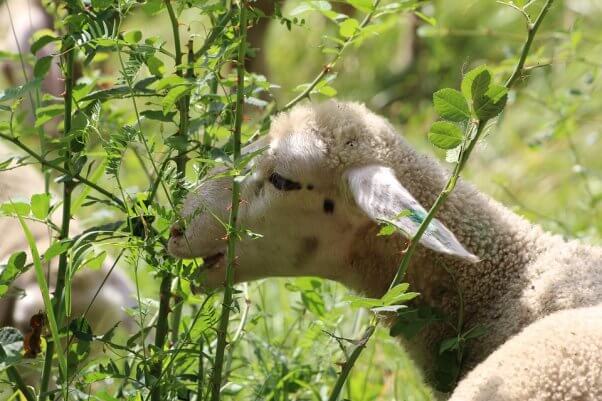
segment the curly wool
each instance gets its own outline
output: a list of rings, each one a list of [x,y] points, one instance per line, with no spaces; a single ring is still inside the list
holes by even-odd
[[[451,317],[457,312],[458,304],[456,282],[463,295],[465,306],[465,328],[484,324],[488,329],[487,335],[470,344],[462,374],[474,369],[459,389],[487,387],[486,398],[478,398],[467,389],[453,400],[591,400],[598,399],[602,356],[602,331],[596,329],[602,313],[602,250],[547,233],[480,192],[462,179],[437,216],[468,250],[482,259],[479,263],[473,264],[420,247],[409,268],[407,278],[413,289],[421,293],[421,303],[442,309]],[[360,104],[330,101],[325,103],[300,105],[274,119],[270,135],[275,141],[291,132],[308,132],[319,136],[329,157],[330,167],[342,171],[357,166],[376,164],[391,167],[400,183],[428,210],[448,179],[449,173],[431,157],[416,153],[385,119],[376,115]],[[396,270],[399,252],[404,246],[400,239],[376,237],[377,227],[369,226],[356,239],[356,245],[349,256],[350,268],[360,275],[361,279],[349,279],[346,284],[371,295],[383,294]],[[429,375],[434,371],[434,348],[440,340],[455,334],[442,324],[429,326],[407,343],[408,349]],[[515,377],[531,358],[538,358],[538,363],[525,369],[540,386],[527,387]],[[548,330],[553,325],[576,327],[574,335],[562,336],[560,331]],[[495,389],[482,380],[493,369],[498,384]],[[581,393],[569,390],[581,386]],[[579,366],[579,369],[566,369],[566,366]],[[557,351],[570,348],[571,352]]]

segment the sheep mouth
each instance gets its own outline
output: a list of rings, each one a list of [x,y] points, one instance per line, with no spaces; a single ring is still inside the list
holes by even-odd
[[[224,252],[220,252],[206,257],[203,257],[203,267],[206,269],[211,269],[215,267],[223,258],[224,256]]]

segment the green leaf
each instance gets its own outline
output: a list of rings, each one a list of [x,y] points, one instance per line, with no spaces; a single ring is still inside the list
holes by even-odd
[[[459,345],[459,342],[457,337],[453,337],[445,339],[444,340],[440,342],[439,347],[439,351],[438,349],[439,354],[443,354],[444,352],[458,349]]]
[[[6,265],[0,265],[0,297],[4,296],[8,290],[9,287],[16,278],[25,271],[26,255],[24,251],[19,251],[12,254],[7,261]]]
[[[443,149],[452,149],[461,144],[464,138],[463,134],[459,127],[450,122],[444,121],[438,121],[433,124],[428,134],[428,138],[431,143],[437,147]]]
[[[145,110],[141,112],[142,116],[147,119],[160,121],[165,122],[173,122],[176,113],[175,112],[171,112],[167,114],[163,114],[163,112],[158,110]]]
[[[437,355],[435,363],[436,368],[435,373],[435,388],[440,391],[445,392],[451,391],[454,387],[459,375],[460,369],[460,363],[458,360],[457,352],[453,351],[448,351]]]
[[[348,302],[351,307],[357,308],[361,307],[369,309],[371,308],[384,306],[381,300],[379,299],[364,297],[353,295],[348,295],[344,297],[343,301]]]
[[[350,4],[355,8],[363,12],[370,12],[373,8],[373,0],[347,0],[349,4]]]
[[[488,331],[488,327],[484,325],[476,325],[469,330],[464,333],[463,336],[466,340],[478,338],[484,336]]]
[[[34,216],[35,217],[41,220],[43,220],[47,218],[50,208],[50,194],[36,194],[31,197],[31,211]]]
[[[114,0],[92,0],[91,2],[94,9],[98,10],[101,9],[107,8],[112,5]]]
[[[33,69],[34,77],[38,78],[42,78],[47,74],[50,69],[53,58],[52,56],[46,56],[37,60]]]
[[[359,28],[359,23],[356,19],[352,18],[348,18],[339,24],[339,33],[342,37],[347,38],[351,37],[352,36],[356,33]]]
[[[50,292],[45,277],[45,272],[38,251],[35,238],[34,237],[22,216],[18,216],[19,222],[24,233],[30,249],[35,271],[36,279],[44,303],[44,307],[47,314],[48,322],[53,340],[55,343],[56,354],[58,357],[59,366],[62,371],[67,372],[67,364],[63,350],[63,346],[60,339],[58,327],[52,304],[50,297]]]
[[[401,283],[390,289],[386,294],[381,297],[382,305],[390,305],[402,303],[412,299],[420,294],[413,292],[406,292],[409,287],[409,283]]]
[[[386,224],[381,227],[381,228],[377,234],[377,236],[390,236],[396,233],[397,232],[397,228],[395,225],[391,224]]]
[[[390,335],[394,337],[400,335],[407,339],[410,339],[419,333],[423,328],[432,323],[444,320],[441,312],[434,308],[427,306],[418,306],[420,307],[406,309],[399,312],[395,323],[391,326]]]
[[[422,20],[432,26],[436,26],[437,25],[437,21],[436,18],[432,17],[430,17],[419,11],[414,11],[414,14]]]
[[[52,104],[47,106],[36,108],[36,117],[35,126],[36,128],[41,126],[47,122],[60,115],[64,112],[64,104]]]
[[[157,57],[153,55],[152,55],[147,58],[145,62],[148,68],[152,75],[159,77],[162,77],[165,71],[165,67],[163,61]]]
[[[8,215],[14,215],[27,216],[30,211],[30,205],[26,203],[22,202],[8,202],[0,205],[0,211]]]
[[[23,335],[19,330],[13,327],[2,327],[0,330],[0,348],[4,351],[4,355],[0,358],[0,371],[4,371],[8,367],[17,364],[22,358],[21,354],[23,347]]]
[[[39,87],[41,83],[41,78],[36,78],[22,85],[8,88],[4,90],[0,90],[0,101],[10,100],[21,97],[26,94],[26,93]]]
[[[468,104],[462,93],[454,89],[449,88],[445,88],[434,93],[433,100],[435,111],[444,119],[458,122],[468,120],[470,117],[470,112]]]
[[[474,103],[476,99],[477,99],[483,96],[487,91],[491,82],[491,74],[487,68],[476,75],[473,80],[471,86],[471,97]]]
[[[332,97],[337,95],[337,90],[328,85],[324,85],[317,89],[317,92],[323,95],[328,97]]]
[[[134,44],[138,42],[142,39],[142,35],[141,31],[137,30],[134,30],[124,33],[124,39],[127,43]]]
[[[33,54],[37,53],[38,51],[48,44],[61,39],[57,37],[52,34],[45,34],[33,42],[30,48],[30,52]]]
[[[172,87],[180,86],[184,86],[190,83],[186,78],[181,77],[177,75],[171,75],[160,79],[153,84],[152,87],[157,90],[161,90]]]
[[[503,111],[507,101],[507,90],[504,86],[492,84],[484,94],[474,99],[474,106],[475,113],[480,120],[485,121],[495,117]]]
[[[191,88],[186,85],[180,85],[182,86],[177,86],[170,89],[166,96],[163,98],[162,103],[163,115],[167,115],[178,100],[187,93],[188,93]]]
[[[297,16],[302,14],[306,12],[314,10],[323,12],[331,10],[332,7],[329,1],[318,0],[320,1],[306,1],[296,7],[290,12],[289,16]]]
[[[69,249],[71,245],[71,241],[54,241],[46,251],[43,256],[45,261],[49,261],[53,258],[65,252]]]
[[[481,65],[466,73],[462,81],[461,86],[461,91],[465,98],[469,100],[473,99],[472,92],[472,87],[474,79],[482,73],[487,70],[487,65]]]

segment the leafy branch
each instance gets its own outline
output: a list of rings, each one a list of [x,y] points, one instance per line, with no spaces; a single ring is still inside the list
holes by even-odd
[[[364,28],[368,25],[376,13],[381,0],[375,0],[373,4],[370,12],[366,15],[353,34],[346,39],[333,56],[329,63],[327,63],[308,86],[298,95],[286,104],[280,111],[284,111],[288,110],[304,99],[309,97],[312,91],[324,80],[327,75],[334,67],[350,44],[352,44],[361,33]]]
[[[43,166],[51,169],[63,174],[71,179],[75,183],[81,183],[93,189],[108,198],[117,207],[123,211],[125,211],[126,207],[123,201],[112,193],[103,188],[82,176],[78,173],[73,173],[64,167],[49,161],[25,144],[17,138],[6,134],[0,133],[0,138],[4,139],[12,143],[27,153]]]
[[[217,335],[217,342],[213,369],[211,379],[211,401],[219,401],[222,378],[222,373],[228,328],[230,311],[232,307],[233,295],[233,273],[235,258],[237,235],[237,223],[240,198],[240,180],[235,176],[232,183],[232,198],[228,227],[227,262],[225,276],[225,287],[222,306],[222,310]],[[243,119],[244,104],[245,62],[247,26],[247,6],[243,0],[239,4],[239,39],[237,63],[237,86],[233,140],[233,160],[235,167],[241,158],[241,131]]]
[[[63,135],[67,142],[64,158],[64,170],[69,171],[73,169],[71,159],[76,152],[76,146],[75,142],[81,139],[74,138],[74,134],[71,130],[73,123],[72,111],[74,78],[73,74],[75,49],[69,35],[63,39],[63,64],[65,80],[64,119],[64,130]],[[63,314],[63,294],[67,278],[68,256],[66,251],[59,255],[59,263],[53,301],[53,312],[50,316],[51,320],[56,318],[56,322],[51,322],[51,327],[61,325]],[[69,238],[69,230],[71,218],[71,203],[73,190],[77,184],[68,178],[63,181],[63,201],[61,230],[58,237],[59,242]],[[58,338],[53,338],[53,342],[47,343],[39,397],[40,401],[45,400],[51,372],[55,346],[59,352],[59,360],[63,359],[61,353],[61,345],[57,343]],[[68,368],[63,361],[61,368],[62,374],[66,376]],[[68,391],[68,387],[64,391]]]
[[[534,23],[528,26],[527,38],[523,46],[516,66],[513,73],[504,86],[491,84],[491,74],[485,67],[479,67],[466,74],[463,81],[463,88],[464,96],[470,97],[472,101],[474,118],[468,126],[468,135],[464,138],[459,128],[448,121],[435,123],[428,137],[438,146],[445,149],[452,149],[460,144],[460,153],[452,174],[411,240],[388,290],[390,291],[400,284],[403,279],[420,239],[427,229],[431,221],[454,189],[461,173],[481,136],[488,121],[496,117],[504,108],[508,91],[524,70],[524,65],[537,31],[554,0],[547,0]],[[435,94],[434,99],[435,107],[442,116],[454,121],[465,121],[471,116],[468,112],[468,103],[461,92],[444,89]],[[354,358],[349,358],[340,374],[329,398],[330,401],[337,401],[343,385],[351,370],[353,364],[364,347],[356,347],[353,354]],[[365,344],[373,334],[374,329],[363,336],[362,340]],[[444,102],[438,104],[438,94],[443,97]]]

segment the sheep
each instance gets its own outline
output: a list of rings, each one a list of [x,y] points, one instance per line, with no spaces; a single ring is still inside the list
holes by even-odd
[[[411,261],[405,280],[420,294],[417,304],[438,308],[451,317],[458,313],[458,289],[463,293],[465,328],[483,324],[487,329],[486,335],[470,343],[460,374],[462,378],[451,401],[602,400],[602,249],[549,234],[461,180],[429,227]],[[275,117],[268,135],[245,149],[245,153],[267,148],[255,158],[241,188],[239,226],[262,236],[243,237],[237,244],[234,280],[240,282],[275,276],[316,276],[337,281],[368,296],[379,297],[387,290],[410,237],[450,176],[432,157],[417,153],[387,121],[360,104],[334,101],[299,105]],[[231,201],[231,180],[216,170],[186,197],[182,211],[182,220],[172,227],[168,250],[178,258],[204,257],[204,285],[209,288],[223,286],[226,242],[224,225]],[[403,343],[430,380],[436,368],[434,346],[454,333],[445,324],[431,324]],[[382,220],[393,223],[403,232],[390,236],[377,236]]]
[[[114,269],[108,277],[86,316],[94,333],[104,333],[121,320],[128,330],[134,329],[134,323],[123,310],[124,305],[132,307],[136,305],[132,296],[134,289],[130,279],[118,269]],[[22,289],[25,293],[24,297],[8,296],[0,300],[0,326],[14,326],[26,334],[30,329],[29,325],[31,316],[46,309],[32,268],[15,280],[12,287]],[[13,200],[28,199],[34,194],[44,192],[44,181],[41,174],[33,165],[30,165],[0,172],[0,204]],[[72,317],[82,316],[114,263],[108,257],[100,269],[83,268],[72,277]],[[0,230],[3,234],[3,239],[0,243],[0,263],[8,259],[13,252],[30,249],[19,222],[16,218],[0,216]],[[44,252],[50,244],[51,234],[45,224],[28,221],[27,223],[35,239],[40,252]],[[14,151],[0,143],[0,160],[6,160],[6,155],[15,156]],[[75,220],[70,223],[72,236],[82,231]],[[52,266],[49,287],[53,288],[56,278],[56,266]]]

